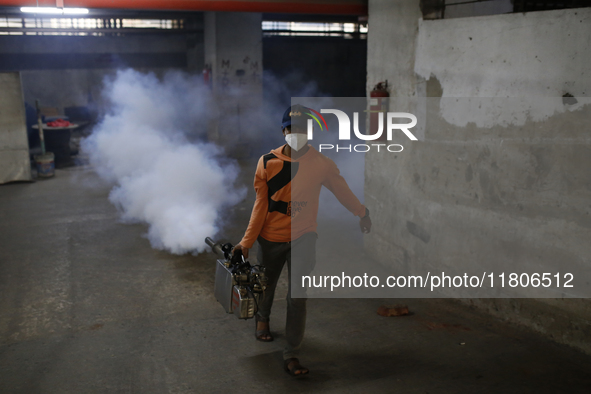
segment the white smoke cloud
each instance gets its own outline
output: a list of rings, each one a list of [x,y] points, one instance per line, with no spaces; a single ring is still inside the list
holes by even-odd
[[[239,168],[233,161],[223,158],[222,149],[213,144],[205,142],[207,115],[212,112],[209,92],[198,77],[190,77],[179,72],[166,74],[161,80],[152,74],[144,74],[131,70],[119,71],[113,79],[105,83],[104,95],[112,105],[107,114],[81,146],[89,156],[90,162],[102,178],[115,183],[108,199],[121,211],[123,220],[129,222],[141,222],[149,224],[148,237],[153,247],[177,254],[205,251],[204,237],[218,234],[221,224],[220,211],[241,201],[245,196],[245,188],[236,189],[234,183],[239,173]]]

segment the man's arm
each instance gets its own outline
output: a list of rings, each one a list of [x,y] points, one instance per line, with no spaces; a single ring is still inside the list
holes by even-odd
[[[368,210],[358,199],[350,189],[345,179],[341,176],[338,168],[332,160],[328,159],[327,162],[328,167],[326,177],[323,183],[335,196],[341,204],[356,216],[360,217],[360,227],[362,232],[369,233],[372,225]]]
[[[266,177],[266,172],[263,164],[263,160],[262,156],[257,165],[254,182],[254,186],[256,194],[256,198],[251,215],[248,227],[243,238],[234,248],[235,251],[241,251],[246,259],[248,256],[249,250],[253,245],[261,231],[265,221],[268,209],[268,189]]]

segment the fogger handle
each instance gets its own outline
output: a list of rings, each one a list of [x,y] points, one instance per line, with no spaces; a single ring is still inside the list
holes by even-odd
[[[206,244],[211,247],[212,251],[222,258],[225,258],[224,253],[222,249],[222,245],[218,243],[217,243],[212,239],[210,237],[206,237],[205,240]]]

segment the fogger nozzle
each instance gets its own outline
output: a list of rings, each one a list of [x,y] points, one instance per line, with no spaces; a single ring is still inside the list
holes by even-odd
[[[209,237],[206,237],[205,240],[206,244],[211,247],[212,251],[222,258],[226,257],[224,252],[220,243],[216,243],[214,240]]]

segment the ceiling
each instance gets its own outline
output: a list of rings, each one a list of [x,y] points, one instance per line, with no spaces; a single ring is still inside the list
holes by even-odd
[[[62,0],[65,7],[80,7],[92,9],[103,9],[171,11],[219,11],[242,12],[279,13],[300,14],[362,15],[367,15],[367,0],[280,0],[228,0],[224,1],[212,0]],[[24,6],[33,7],[37,5],[55,7],[58,0],[0,0],[0,7],[20,7]]]

